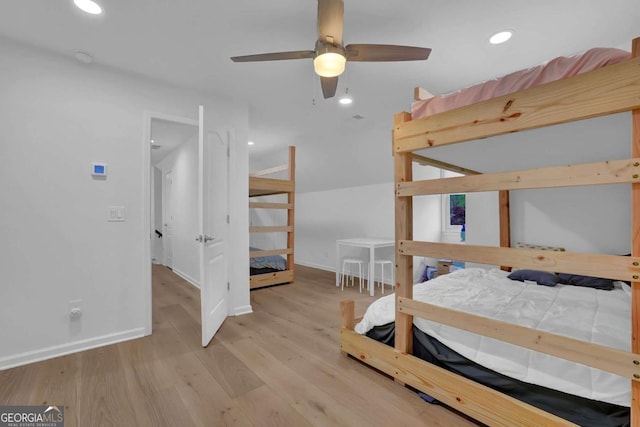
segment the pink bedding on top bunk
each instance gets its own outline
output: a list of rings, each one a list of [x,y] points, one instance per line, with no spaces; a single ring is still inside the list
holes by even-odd
[[[491,80],[464,88],[447,94],[439,95],[429,99],[417,101],[412,104],[412,118],[416,119],[500,96],[542,84],[579,74],[609,65],[621,62],[631,57],[630,53],[623,50],[610,48],[593,48],[583,53],[567,57],[559,57],[540,65],[528,69],[522,70]]]

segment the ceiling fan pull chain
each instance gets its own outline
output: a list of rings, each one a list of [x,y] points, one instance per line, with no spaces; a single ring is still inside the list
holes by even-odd
[[[317,81],[316,77],[315,72],[313,72],[311,73],[312,79],[312,106],[316,107],[316,99],[317,85]]]

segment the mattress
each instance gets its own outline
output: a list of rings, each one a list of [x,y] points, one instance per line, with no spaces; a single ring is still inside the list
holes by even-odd
[[[414,286],[414,299],[442,306],[578,339],[630,352],[631,331],[630,327],[631,295],[630,288],[621,282],[615,282],[615,289],[609,291],[559,284],[554,287],[541,286],[534,283],[513,281],[506,277],[508,273],[496,269],[490,270],[472,268],[457,271]],[[559,358],[423,319],[414,317],[414,325],[420,330],[471,361],[508,377],[521,381],[589,399],[626,407],[630,406],[630,381],[626,378]],[[356,325],[355,331],[363,335],[374,327],[395,322],[395,294],[377,299],[367,310],[361,322]]]
[[[267,256],[251,257],[250,262],[251,275],[287,270],[287,261],[284,257],[277,255],[271,255]],[[261,249],[253,247],[250,247],[250,251],[260,251]]]
[[[630,53],[623,50],[610,48],[593,48],[583,53],[567,57],[559,57],[540,65],[527,69],[519,71],[488,81],[470,86],[451,93],[436,96],[426,100],[417,101],[412,104],[412,118],[416,119],[428,116],[452,109],[479,102],[529,88],[546,83],[575,75],[620,62],[630,58]]]

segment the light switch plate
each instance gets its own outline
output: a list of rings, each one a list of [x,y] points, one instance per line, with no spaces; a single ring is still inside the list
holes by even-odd
[[[125,221],[125,207],[123,206],[109,206],[108,208],[107,217],[107,221],[112,222],[121,222]]]

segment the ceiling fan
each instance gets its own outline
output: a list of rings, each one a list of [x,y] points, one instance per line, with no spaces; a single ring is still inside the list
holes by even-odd
[[[426,60],[431,52],[430,48],[395,45],[369,44],[351,44],[344,46],[342,41],[344,6],[343,0],[318,0],[318,17],[317,21],[318,37],[314,50],[309,50],[269,53],[232,57],[231,60],[235,62],[249,62],[298,59],[313,59],[315,72],[320,76],[324,99],[334,97],[338,82],[338,76],[343,73],[347,61],[375,62],[398,61]]]

